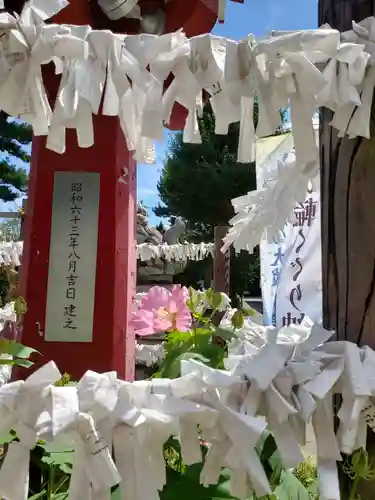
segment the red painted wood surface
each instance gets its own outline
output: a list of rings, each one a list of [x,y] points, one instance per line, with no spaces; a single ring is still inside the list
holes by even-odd
[[[46,149],[44,138],[34,138],[33,145],[27,214],[25,220],[25,244],[21,278],[24,295],[28,304],[28,311],[25,317],[23,335],[23,343],[39,350],[44,356],[36,359],[42,364],[52,359],[57,363],[61,371],[68,373],[77,380],[88,369],[100,372],[116,370],[121,378],[132,379],[134,372],[134,335],[127,327],[129,315],[131,311],[135,282],[135,164],[127,149],[123,135],[115,118],[102,116],[94,118],[95,144],[94,148],[84,149],[78,147],[74,131],[68,131],[67,152],[62,156]],[[100,172],[100,190],[98,242],[93,337],[93,343],[73,343],[45,342],[43,337],[45,321],[54,171]],[[129,169],[127,184],[119,182],[124,165]]]
[[[210,33],[215,24],[217,19],[218,5],[218,0],[172,0],[165,5],[166,21],[166,33],[176,31],[182,27],[186,35],[190,37],[205,33]]]

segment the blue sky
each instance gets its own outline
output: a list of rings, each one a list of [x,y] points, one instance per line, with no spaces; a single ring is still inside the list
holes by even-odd
[[[313,28],[317,27],[317,0],[245,0],[243,5],[228,0],[225,23],[216,25],[213,31],[214,34],[238,40],[252,33],[256,36],[261,36],[272,30],[293,30]],[[156,151],[157,161],[156,165],[137,165],[137,196],[149,210],[151,224],[156,224],[158,220],[153,214],[151,208],[158,203],[157,184],[160,175],[160,171],[168,144],[168,132],[166,131],[163,143],[157,144]],[[0,202],[0,210],[14,210],[14,204],[5,207]]]

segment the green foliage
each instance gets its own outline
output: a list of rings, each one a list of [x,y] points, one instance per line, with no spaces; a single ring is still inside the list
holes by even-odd
[[[21,220],[18,216],[13,218],[0,222],[0,241],[6,241],[4,242],[15,241],[20,241],[21,237]]]
[[[156,225],[156,229],[162,234],[164,234],[166,230],[164,225],[162,221],[161,221]]]
[[[39,353],[36,350],[25,346],[12,340],[9,340],[4,338],[0,338],[0,356],[5,356],[10,358],[8,359],[0,359],[0,365],[17,366],[28,368],[33,365],[33,362],[28,359],[33,353]]]
[[[168,335],[166,345],[166,356],[157,376],[179,377],[181,359],[196,359],[215,368],[222,368],[225,349],[212,343],[213,335],[229,340],[236,334],[236,329],[242,327],[244,319],[250,312],[239,311],[232,320],[232,331],[214,327],[212,320],[216,313],[225,309],[226,304],[222,295],[211,290],[202,293],[190,288],[187,304],[195,321],[191,332],[174,331]],[[183,461],[179,442],[171,437],[164,446],[167,482],[160,494],[160,500],[191,499],[197,500],[220,499],[235,499],[230,490],[230,471],[224,469],[220,475],[218,483],[207,488],[201,485],[200,477],[209,445],[202,442],[202,462],[188,467]],[[29,500],[67,500],[68,496],[70,477],[73,469],[74,451],[70,445],[57,441],[51,444],[40,441],[30,454],[30,483]],[[310,500],[310,487],[315,486],[315,479],[307,484],[309,479],[299,480],[298,475],[283,469],[280,456],[272,434],[264,434],[256,449],[274,493],[267,500],[288,500],[293,499]],[[34,351],[14,343],[0,343],[4,351],[24,359]],[[0,438],[0,443],[8,443],[18,439],[13,431]],[[112,488],[111,500],[122,500],[121,492],[119,486]],[[67,373],[55,385],[66,386],[72,383]],[[363,460],[358,459],[355,463],[364,471]],[[247,500],[266,500],[252,496]]]
[[[30,144],[32,137],[32,130],[30,126],[15,120],[1,113],[0,118],[0,150],[3,154],[3,158],[0,162],[0,200],[8,202],[12,201],[19,197],[21,193],[25,193],[27,189],[28,179],[28,175],[25,169],[15,165],[12,161],[12,158],[25,162],[29,162],[30,157],[25,147]]]
[[[192,359],[196,359],[204,363],[213,368],[224,368],[224,358],[226,354],[225,348],[212,341],[214,337],[219,337],[227,342],[235,336],[236,329],[240,328],[238,314],[232,322],[233,327],[232,331],[217,327],[213,324],[213,319],[217,313],[223,311],[223,299],[221,293],[216,293],[210,289],[204,292],[198,292],[190,287],[189,290],[189,299],[187,303],[193,318],[193,326],[191,331],[184,332],[176,331],[167,334],[164,346],[165,355],[157,373],[153,376],[160,378],[177,378],[180,374],[180,365],[182,360]]]
[[[184,144],[181,132],[174,134],[170,142],[169,149],[158,185],[158,189],[162,204],[154,208],[155,214],[162,217],[179,216],[187,223],[187,240],[193,242],[214,241],[214,226],[226,225],[234,213],[231,200],[256,188],[255,163],[241,164],[237,162],[237,155],[239,136],[239,123],[230,124],[228,135],[215,135],[215,119],[210,107],[206,105],[200,124],[202,144]],[[231,268],[231,299],[246,293],[257,296],[260,292],[259,283],[259,258],[257,254],[249,255],[246,251],[237,256],[232,249]],[[189,262],[184,272],[178,276],[179,282],[187,286],[195,286],[206,275],[208,283],[212,264],[211,258],[201,262]],[[254,121],[258,120],[255,114]]]
[[[293,473],[298,479],[308,490],[312,498],[316,498],[317,494],[317,471],[315,462],[309,457],[296,468]]]
[[[6,265],[2,264],[0,266],[0,307],[3,307],[8,301],[9,303],[9,290],[10,286],[9,275],[9,266],[4,266]]]
[[[178,132],[172,137],[168,153],[158,186],[159,195],[166,207],[155,207],[155,214],[161,216],[179,216],[193,224],[213,226],[226,224],[233,214],[231,199],[255,188],[255,164],[237,164],[237,154],[239,135],[239,123],[230,125],[228,135],[224,136],[215,134],[215,118],[210,108],[206,106],[200,124],[202,139],[202,144],[184,144],[182,138],[182,132]]]
[[[71,381],[71,378],[69,374],[65,373],[64,373],[61,378],[60,380],[55,383],[55,386],[59,387],[68,386],[73,384],[74,386],[74,382]]]
[[[29,500],[66,500],[68,496],[70,477],[73,468],[74,450],[70,447],[63,444],[49,444],[40,441],[31,453],[31,461],[30,470],[34,469],[37,473],[33,477],[33,481],[30,481]],[[32,491],[35,483],[34,487],[36,491]]]

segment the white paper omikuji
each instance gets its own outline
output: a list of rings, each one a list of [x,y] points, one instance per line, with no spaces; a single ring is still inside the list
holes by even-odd
[[[187,243],[170,245],[165,243],[160,245],[151,245],[147,243],[143,243],[136,246],[137,258],[143,261],[160,258],[168,262],[192,260],[197,261],[204,260],[206,257],[214,255],[215,247],[215,243],[202,243],[197,244]],[[19,266],[22,258],[23,248],[23,241],[18,242],[0,242],[0,263],[11,265]]]
[[[61,376],[54,362],[50,362],[29,377],[25,382],[19,381],[4,385],[1,389],[0,396],[0,415],[1,427],[4,432],[14,429],[17,433],[20,442],[11,442],[4,461],[0,470],[0,496],[6,500],[26,500],[28,495],[30,451],[34,448],[39,437],[50,429],[46,429],[46,412],[50,407],[51,403],[49,386],[59,380]]]
[[[331,125],[339,130],[339,136],[368,137],[375,74],[372,68],[375,55],[373,36],[374,17],[364,20],[342,35],[328,26],[317,29],[288,33],[278,32],[257,42],[252,35],[239,42],[205,34],[187,40],[182,32],[160,36],[150,35],[124,35],[77,26],[45,24],[46,20],[68,5],[67,0],[40,0],[26,3],[19,19],[5,13],[0,15],[0,24],[4,30],[0,63],[0,108],[13,116],[20,117],[31,124],[35,135],[47,135],[47,147],[58,153],[64,153],[66,128],[76,129],[79,147],[89,148],[94,144],[93,115],[98,113],[100,104],[104,98],[103,114],[118,116],[127,144],[136,161],[151,163],[156,161],[154,141],[163,139],[163,123],[169,123],[175,102],[181,104],[188,111],[182,139],[195,145],[201,142],[198,118],[203,108],[203,91],[208,93],[215,117],[216,133],[226,134],[231,123],[240,121],[238,161],[246,163],[255,160],[255,138],[273,134],[281,126],[279,108],[290,105],[297,165],[283,201],[274,197],[274,189],[265,193],[258,190],[246,208],[231,220],[232,228],[225,242],[225,248],[235,242],[236,249],[251,249],[258,243],[264,229],[272,238],[289,218],[289,206],[285,200],[298,201],[306,183],[317,169],[317,150],[312,125],[312,116],[322,104],[335,111]],[[51,110],[41,75],[42,65],[54,60],[58,73],[62,75],[57,99]],[[258,96],[259,118],[256,133],[253,124],[254,93]],[[286,177],[275,180],[276,193],[285,192]],[[166,80],[171,73],[175,79],[164,91]],[[278,213],[269,215],[277,200]],[[220,16],[225,2],[220,2]]]
[[[233,244],[236,251],[245,250],[252,252],[255,246],[259,244],[260,240],[265,231],[267,239],[271,240],[278,235],[292,215],[296,203],[304,201],[309,180],[314,179],[319,171],[319,164],[316,160],[302,165],[296,162],[289,161],[285,163],[280,162],[279,173],[278,177],[270,180],[267,186],[232,200],[233,205],[236,215],[229,221],[231,226],[227,234],[223,239],[224,244],[221,251],[225,252]],[[310,151],[311,158],[317,150],[315,146]]]
[[[148,260],[161,258],[169,262],[174,261],[194,260],[195,261],[203,260],[210,255],[212,256],[214,252],[214,244],[212,243],[207,244],[203,243],[197,244],[190,243],[178,244],[171,244],[151,245],[147,243],[142,243],[137,246],[137,258],[143,261],[148,261]]]
[[[195,360],[183,360],[181,370],[183,375],[176,379],[157,379],[132,383],[118,380],[114,372],[102,374],[87,372],[76,387],[56,387],[52,384],[61,376],[53,362],[36,371],[24,382],[14,382],[0,387],[1,431],[15,429],[21,442],[11,444],[0,474],[0,494],[7,500],[24,500],[27,494],[29,453],[39,437],[49,442],[56,440],[71,443],[75,450],[75,459],[69,496],[70,500],[90,497],[96,500],[109,500],[111,486],[119,484],[122,498],[135,500],[156,499],[167,481],[162,446],[171,435],[180,438],[183,459],[190,464],[201,461],[200,439],[211,443],[201,474],[201,482],[205,485],[217,483],[223,466],[232,469],[231,490],[244,499],[253,491],[260,497],[272,492],[255,447],[266,428],[273,433],[285,467],[295,467],[302,457],[306,423],[312,421],[317,443],[317,461],[320,495],[327,500],[340,500],[336,462],[341,459],[341,452],[350,453],[366,444],[366,424],[373,428],[374,412],[370,398],[374,396],[375,355],[369,347],[361,348],[349,342],[325,342],[334,334],[308,322],[305,326],[294,326],[283,329],[252,327],[258,336],[240,335],[228,351],[227,370],[213,369]],[[343,402],[338,413],[339,429],[336,434],[333,425],[333,394],[341,393]],[[263,366],[273,367],[273,371],[265,373]],[[17,470],[17,481],[8,481]],[[111,458],[112,446],[115,453],[116,465]]]

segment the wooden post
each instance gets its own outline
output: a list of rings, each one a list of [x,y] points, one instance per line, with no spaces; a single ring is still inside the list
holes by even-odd
[[[322,247],[323,289],[323,307],[324,327],[336,330],[338,340],[346,340],[375,347],[375,337],[373,330],[375,315],[375,207],[373,200],[375,188],[375,160],[374,113],[371,122],[371,139],[338,139],[336,130],[329,125],[333,113],[323,108],[321,112],[320,146],[321,158]],[[332,27],[341,31],[350,30],[352,26],[352,20],[358,22],[375,13],[375,3],[371,0],[319,0],[319,26],[327,22]],[[370,432],[368,436],[371,459],[375,463],[374,434]],[[363,498],[373,498],[374,482],[368,486],[372,491],[362,491]],[[347,499],[346,484],[342,484],[343,489],[342,498]]]
[[[221,247],[223,246],[223,239],[227,233],[228,229],[228,226],[216,226],[214,232],[215,249],[214,262],[213,283],[213,287],[215,292],[221,292],[225,293],[229,295],[230,291],[230,250],[229,250],[223,254],[221,251]]]
[[[213,281],[213,288],[215,292],[222,292],[228,295],[230,294],[230,250],[224,253],[220,252],[223,245],[223,239],[227,233],[228,229],[228,226],[216,226],[214,232],[215,251],[214,258]],[[223,317],[224,313],[217,313],[213,319],[213,323],[218,327]],[[214,337],[214,341],[217,343],[222,344],[222,339]]]

